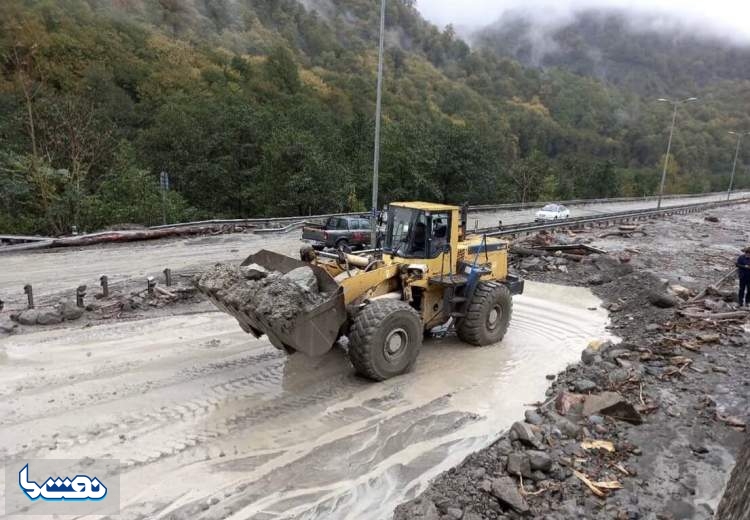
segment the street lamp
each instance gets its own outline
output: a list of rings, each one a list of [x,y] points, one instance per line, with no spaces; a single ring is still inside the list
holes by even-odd
[[[672,122],[669,137],[667,150],[662,174],[658,199],[657,209],[661,208],[662,199],[664,190],[667,170],[670,154],[673,135],[675,127],[678,107],[681,104],[697,100],[699,98],[693,97],[675,101],[664,98],[660,98],[656,101],[671,103],[674,107]]]
[[[383,72],[384,46],[385,20],[386,8],[386,0],[381,0],[380,32],[379,39],[379,50],[376,103],[375,127],[374,159],[372,189],[372,208],[371,231],[371,248],[377,248],[377,220],[378,198],[378,179],[379,171],[380,149],[381,115]]]
[[[727,196],[727,200],[729,200],[732,192],[734,181],[736,168],[742,137],[746,135],[750,135],[750,131],[728,131],[729,134],[737,136],[737,142],[733,165],[730,180]]]

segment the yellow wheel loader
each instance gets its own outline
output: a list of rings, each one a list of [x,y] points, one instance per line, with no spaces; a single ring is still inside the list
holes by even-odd
[[[324,302],[300,312],[284,330],[274,329],[263,316],[248,312],[224,301],[215,292],[207,291],[209,298],[221,309],[235,317],[245,331],[257,337],[266,334],[274,346],[292,353],[301,352],[310,356],[320,356],[329,351],[341,336],[348,337],[349,358],[359,374],[374,380],[384,380],[408,371],[416,361],[425,333],[437,327],[452,323],[460,339],[478,347],[499,342],[506,332],[512,313],[512,295],[523,293],[523,280],[508,273],[508,242],[480,235],[470,236],[466,230],[466,212],[457,206],[418,202],[389,204],[385,234],[380,257],[349,254],[341,250],[336,253],[316,252],[310,247],[302,247],[300,261],[268,251],[262,251],[247,258],[242,266],[257,264],[270,271],[286,273],[305,265],[313,269],[321,293],[328,295]]]

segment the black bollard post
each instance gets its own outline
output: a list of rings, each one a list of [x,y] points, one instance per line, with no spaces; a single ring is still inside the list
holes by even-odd
[[[76,303],[77,307],[82,308],[85,306],[84,300],[86,295],[87,287],[86,285],[82,285],[77,288],[76,293]]]
[[[31,284],[28,284],[24,286],[24,291],[27,296],[28,302],[28,306],[29,310],[34,308],[33,289]]]
[[[102,294],[104,298],[110,297],[109,296],[108,279],[107,275],[101,275],[100,278],[100,283],[102,290]]]
[[[165,282],[167,287],[171,287],[172,283],[172,276],[171,269],[169,268],[165,268],[163,272],[164,272],[165,278]]]
[[[153,295],[154,289],[157,283],[154,277],[148,277],[147,280],[147,291],[150,296]]]

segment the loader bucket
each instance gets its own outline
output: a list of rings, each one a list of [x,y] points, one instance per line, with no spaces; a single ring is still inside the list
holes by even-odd
[[[313,356],[320,356],[328,352],[334,345],[347,318],[343,290],[323,268],[266,250],[250,256],[240,265],[258,264],[270,271],[277,271],[285,274],[299,267],[306,266],[312,268],[317,279],[320,291],[331,295],[327,300],[311,309],[300,312],[293,322],[289,332],[274,330],[262,316],[251,314],[219,299],[216,294],[207,294],[210,300],[221,310],[235,317],[244,331],[259,337],[265,333],[275,347],[292,352],[297,351]]]

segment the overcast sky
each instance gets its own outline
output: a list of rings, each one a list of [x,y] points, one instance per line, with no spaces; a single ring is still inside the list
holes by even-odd
[[[440,26],[452,23],[460,27],[471,28],[486,25],[497,19],[503,12],[509,9],[522,8],[542,13],[546,19],[550,13],[557,13],[562,17],[567,16],[576,9],[595,7],[607,7],[628,8],[640,11],[675,14],[690,25],[721,36],[750,42],[750,0],[555,0],[466,0],[462,1],[450,0],[417,0],[418,8],[427,19]]]

